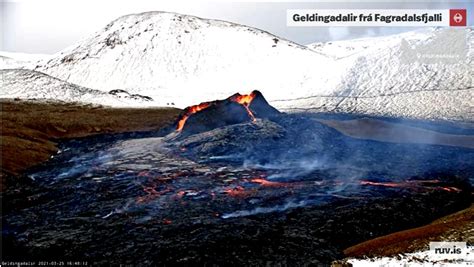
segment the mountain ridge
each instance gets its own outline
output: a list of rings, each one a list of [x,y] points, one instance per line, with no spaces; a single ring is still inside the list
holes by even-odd
[[[132,94],[146,95],[152,97],[156,106],[165,106],[171,102],[182,108],[201,102],[224,98],[237,92],[244,94],[256,89],[261,91],[272,105],[283,111],[307,110],[313,112],[356,112],[373,115],[408,116],[425,119],[449,119],[474,121],[465,97],[472,93],[473,79],[472,60],[472,46],[469,41],[473,38],[472,29],[431,28],[387,36],[312,44],[303,46],[261,30],[230,22],[166,12],[147,12],[121,16],[93,35],[39,63],[34,69],[72,83],[106,92],[117,89],[125,90]],[[458,62],[432,61],[416,57],[420,54],[450,53],[463,57]],[[420,105],[409,107],[406,103],[424,103]],[[462,46],[461,38],[466,38],[466,47]]]

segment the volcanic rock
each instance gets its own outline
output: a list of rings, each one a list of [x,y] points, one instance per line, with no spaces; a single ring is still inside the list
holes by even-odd
[[[270,105],[259,91],[254,91],[247,95],[235,94],[224,100],[218,100],[188,107],[181,113],[176,122],[176,131],[168,135],[165,139],[166,146],[184,156],[194,159],[216,161],[220,160],[244,163],[250,161],[254,164],[265,164],[269,162],[281,162],[285,164],[292,161],[296,158],[314,158],[318,156],[328,156],[334,154],[339,154],[344,147],[344,143],[340,139],[340,134],[334,130],[306,116],[285,114],[281,113]]]
[[[241,123],[219,128],[209,131],[192,135],[175,144],[175,146],[184,148],[193,155],[204,156],[229,156],[239,154],[246,157],[253,151],[259,152],[267,150],[277,146],[277,142],[285,136],[286,130],[281,126],[274,122],[264,119],[258,119],[254,122]]]
[[[342,157],[341,152],[345,150],[345,145],[341,138],[341,134],[330,128],[314,120],[296,115],[284,114],[267,119],[259,118],[241,123],[221,126],[208,131],[192,134],[175,132],[164,138],[167,147],[183,156],[196,160],[215,161],[222,161],[240,163],[250,162],[254,164],[264,164],[272,162],[272,164],[291,164],[296,159],[308,158],[308,162],[319,157]]]
[[[268,104],[268,103],[260,92],[255,90],[248,95],[235,94],[224,100],[218,100],[210,102],[205,102],[198,105],[186,108],[179,117],[176,123],[177,129],[185,135],[193,134],[207,131],[224,126],[253,121],[257,118],[272,118],[279,115],[280,112]]]
[[[280,114],[281,114],[279,111],[268,103],[260,91],[256,90],[254,90],[251,94],[253,97],[252,101],[250,102],[248,107],[257,118],[271,118]],[[239,93],[233,96],[235,97],[237,95],[238,97]]]

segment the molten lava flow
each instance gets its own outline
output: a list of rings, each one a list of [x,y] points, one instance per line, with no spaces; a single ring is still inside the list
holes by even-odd
[[[364,181],[360,181],[360,184],[363,185],[381,186],[390,187],[403,187],[407,185],[405,183],[401,184],[403,183],[386,182],[380,182]]]
[[[417,189],[422,189],[443,190],[449,192],[457,193],[462,191],[462,190],[456,187],[442,186],[436,186],[436,185],[441,183],[441,181],[439,180],[415,180],[396,183],[397,182],[376,182],[363,180],[359,182],[362,185],[380,186],[389,187],[408,188]]]
[[[250,117],[251,117],[252,121],[256,121],[256,119],[254,115],[250,109],[249,108],[250,103],[251,103],[256,96],[256,92],[252,92],[248,95],[237,95],[233,97],[232,98],[231,100],[244,106],[246,110]]]
[[[187,119],[193,114],[203,110],[209,107],[211,103],[205,102],[198,105],[187,107],[185,110],[185,112],[179,120],[177,126],[177,131],[182,131],[183,128]]]
[[[187,107],[179,119],[177,125],[177,132],[181,132],[187,120],[191,115],[201,111],[211,106],[212,103],[216,103],[215,102],[205,102],[198,105]],[[243,95],[237,94],[228,99],[233,102],[240,104],[245,108],[248,114],[252,121],[256,121],[256,119],[249,107],[250,104],[257,95],[257,93],[253,92],[247,95]]]
[[[246,195],[245,189],[241,186],[238,186],[233,188],[229,188],[225,190],[223,191],[230,196],[235,197],[241,197]]]
[[[255,178],[251,180],[251,182],[260,184],[260,185],[268,187],[279,187],[286,186],[286,184],[285,183],[277,182],[270,181],[262,178]]]
[[[255,97],[256,96],[254,92],[250,93],[252,94],[246,95],[238,95],[233,97],[232,101],[236,102],[242,105],[250,105],[250,104]]]
[[[158,191],[152,186],[144,186],[142,190],[148,194],[144,196],[139,196],[136,201],[138,203],[146,203],[151,201],[161,196],[162,195],[167,193],[171,191],[171,189],[169,188],[164,189],[160,191]]]
[[[454,187],[441,187],[442,190],[449,192],[453,192],[457,193],[462,191],[461,189]]]

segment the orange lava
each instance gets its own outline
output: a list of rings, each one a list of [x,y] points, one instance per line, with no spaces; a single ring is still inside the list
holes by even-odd
[[[233,97],[232,101],[236,102],[242,105],[250,105],[250,104],[255,97],[257,95],[253,92],[247,95],[238,95]]]
[[[246,195],[245,189],[243,187],[239,186],[238,186],[234,188],[229,188],[225,190],[225,193],[233,197],[237,197]]]
[[[449,192],[455,193],[463,191],[460,189],[455,187],[441,186],[423,186],[426,185],[434,185],[441,182],[440,180],[416,180],[397,183],[393,182],[378,182],[366,181],[364,180],[359,182],[361,183],[359,184],[364,185],[380,186],[391,187],[412,188],[422,188],[439,190],[443,190]]]
[[[360,181],[360,184],[363,185],[383,186],[390,187],[403,187],[407,185],[405,184],[389,182],[380,182],[364,181]]]
[[[167,193],[171,191],[169,188],[167,188],[161,191],[157,191],[154,187],[150,186],[144,186],[142,190],[148,194],[144,196],[139,196],[136,200],[137,203],[147,203],[161,196],[162,195]]]
[[[257,95],[253,92],[249,93],[251,94],[245,95],[238,95],[234,96],[231,100],[244,106],[249,116],[251,117],[252,121],[256,121],[256,119],[254,115],[250,109],[249,108],[250,103],[251,103],[256,96]]]
[[[177,126],[177,130],[178,132],[182,131],[187,120],[191,115],[201,111],[211,106],[211,102],[204,102],[200,104],[188,107],[184,110],[184,113],[178,121]],[[237,103],[243,105],[246,110],[252,121],[256,121],[256,119],[249,107],[250,104],[256,96],[256,92],[251,92],[250,94],[246,95],[242,95],[238,94],[230,98],[230,100]]]
[[[192,106],[186,108],[185,111],[184,115],[179,119],[177,127],[177,131],[182,131],[183,128],[187,119],[193,114],[203,110],[207,108],[211,105],[209,102],[205,102],[198,105]]]
[[[441,189],[446,191],[449,192],[454,192],[458,193],[456,192],[461,192],[462,190],[458,188],[454,187],[441,187]]]
[[[413,180],[413,182],[416,182],[424,184],[436,184],[441,183],[441,181],[437,179],[432,179],[434,180]]]
[[[250,182],[261,184],[259,185],[270,187],[279,187],[286,186],[286,184],[285,183],[269,181],[265,179],[261,178],[255,178],[250,180],[252,181]]]

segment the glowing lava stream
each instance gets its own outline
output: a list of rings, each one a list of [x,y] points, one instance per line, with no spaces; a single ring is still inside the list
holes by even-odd
[[[438,180],[414,181],[410,181],[395,183],[397,182],[375,182],[363,180],[359,182],[361,185],[382,186],[388,187],[409,188],[417,188],[424,187],[423,183],[427,184],[436,185],[437,183],[441,183],[442,182]],[[428,188],[443,190],[449,192],[453,192],[457,193],[462,191],[461,189],[454,187],[438,186],[434,186],[436,187],[425,187]]]
[[[211,106],[211,102],[205,102],[198,105],[196,105],[188,107],[184,110],[184,114],[179,120],[177,126],[177,130],[178,132],[182,131],[183,128],[186,122],[186,121],[191,115],[201,111]],[[254,115],[249,108],[249,106],[252,101],[256,96],[257,95],[253,92],[247,95],[240,95],[233,96],[230,100],[234,102],[238,103],[245,107],[246,110],[252,121],[256,121],[256,119]]]
[[[238,95],[232,98],[231,100],[244,106],[252,120],[252,121],[256,121],[256,119],[254,115],[249,108],[250,103],[252,102],[256,95],[254,92],[252,92],[248,95]]]
[[[360,183],[362,185],[382,186],[389,187],[408,187],[411,185],[407,183],[403,183],[385,182],[375,182],[362,180]]]
[[[203,110],[209,107],[211,104],[207,102],[205,102],[198,105],[188,107],[185,109],[185,113],[178,122],[177,127],[177,131],[181,131],[183,128],[187,119],[193,114]]]
[[[282,187],[287,186],[287,184],[279,182],[270,181],[262,178],[255,178],[251,179],[251,182],[261,184],[259,185],[270,187]]]

